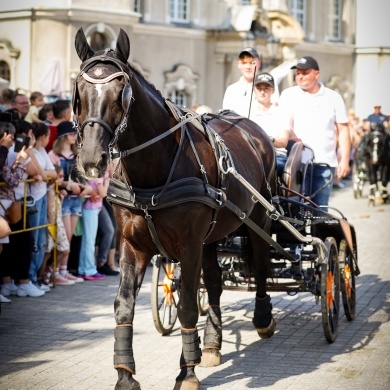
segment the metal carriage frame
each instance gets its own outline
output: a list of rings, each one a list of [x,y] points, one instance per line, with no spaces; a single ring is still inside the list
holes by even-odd
[[[273,199],[272,205],[265,199],[231,166],[226,173],[230,174],[252,193],[253,199],[264,207],[273,221],[270,236],[256,226],[246,225],[254,230],[271,245],[270,260],[270,269],[268,277],[267,290],[277,292],[284,291],[291,295],[301,292],[309,292],[313,294],[317,303],[321,303],[322,323],[326,340],[331,343],[337,339],[341,301],[342,301],[346,318],[350,321],[354,319],[356,314],[356,294],[355,279],[360,273],[358,266],[356,235],[353,227],[339,210],[328,207],[329,211],[315,204],[305,195],[304,178],[310,171],[310,166],[314,160],[314,155],[309,147],[303,146],[312,153],[312,157],[300,163],[298,168],[291,163],[291,169],[301,171],[298,176],[294,171],[291,177],[296,178],[300,186],[299,191],[293,190],[290,182],[289,187],[280,186],[279,195]],[[162,256],[158,256],[153,263],[151,302],[154,323],[157,331],[164,335],[172,333],[177,317],[176,308],[180,293],[180,264]],[[246,259],[248,255],[249,245],[246,226],[242,225],[239,229],[228,236],[217,245],[217,256],[222,272],[222,284],[224,290],[255,291],[256,286]],[[200,315],[206,314],[208,305],[207,292],[201,278],[199,286],[198,305]]]

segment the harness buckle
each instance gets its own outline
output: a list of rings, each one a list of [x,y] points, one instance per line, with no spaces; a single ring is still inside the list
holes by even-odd
[[[141,203],[140,208],[145,214],[145,219],[152,219],[152,216],[149,214],[147,208],[148,210],[148,205],[146,204],[142,204]]]
[[[221,199],[223,199],[223,192],[221,191],[217,191],[216,193],[217,197],[215,198],[216,204],[217,202],[219,206],[221,206],[223,202],[222,201]]]
[[[276,213],[276,209],[272,209],[274,210],[270,213],[268,210],[266,213],[268,217],[272,220],[276,221],[279,220],[280,216]]]

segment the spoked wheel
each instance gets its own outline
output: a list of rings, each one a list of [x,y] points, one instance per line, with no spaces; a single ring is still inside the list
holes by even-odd
[[[340,275],[338,259],[337,245],[335,240],[333,237],[325,239],[325,245],[327,249],[327,257],[324,264],[320,264],[321,276],[321,306],[323,327],[326,340],[330,343],[334,342],[337,336],[339,321],[340,299]]]
[[[158,332],[164,335],[171,333],[177,319],[177,307],[179,299],[180,284],[181,280],[180,269],[180,265],[162,257],[157,257],[157,258],[153,266],[152,283],[151,296],[151,305],[154,324]]]
[[[343,305],[346,318],[350,321],[354,320],[356,313],[356,296],[355,277],[356,275],[355,264],[352,257],[352,254],[347,244],[346,240],[342,240],[340,243],[339,255],[340,273],[341,289]],[[357,258],[357,251],[355,247],[353,255]]]
[[[209,306],[208,295],[206,287],[205,287],[202,275],[201,274],[200,280],[198,296],[198,307],[199,315],[203,316],[207,314],[208,308]]]

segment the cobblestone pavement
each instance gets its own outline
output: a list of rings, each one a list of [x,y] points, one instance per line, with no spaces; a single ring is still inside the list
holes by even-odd
[[[341,312],[339,336],[333,344],[328,344],[324,338],[320,309],[310,293],[301,293],[293,297],[283,293],[271,293],[278,332],[270,340],[259,340],[251,322],[254,305],[253,293],[224,291],[222,300],[223,334],[222,365],[213,369],[197,367],[196,371],[201,383],[201,389],[281,389],[285,390],[360,389],[390,390],[390,333],[389,312],[390,271],[389,262],[390,236],[389,232],[390,204],[368,207],[366,198],[353,200],[351,187],[335,191],[330,204],[341,210],[356,228],[361,274],[357,279],[357,317],[350,323]],[[112,366],[114,317],[113,304],[119,277],[108,277],[104,282],[88,282],[68,287],[59,286],[41,298],[12,298],[12,304],[3,304],[0,319],[0,390],[115,389],[116,373]],[[137,367],[136,379],[141,383],[143,390],[155,389],[162,390],[173,388],[178,369],[181,341],[177,325],[171,336],[161,336],[154,328],[150,306],[151,268],[149,268],[138,299],[134,327],[134,348]],[[205,318],[200,316],[199,328],[202,335]]]

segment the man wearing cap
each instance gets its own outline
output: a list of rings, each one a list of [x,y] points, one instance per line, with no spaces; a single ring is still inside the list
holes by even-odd
[[[382,125],[386,128],[388,127],[389,117],[381,113],[381,107],[380,105],[376,105],[375,107],[374,105],[374,113],[370,115],[367,117],[367,121],[371,123],[374,123]]]
[[[320,73],[318,63],[313,57],[304,56],[290,69],[296,69],[295,79],[298,85],[282,91],[279,101],[279,106],[282,127],[289,130],[300,140],[314,150],[313,180],[311,194],[319,189],[331,179],[332,173],[338,178],[343,178],[350,172],[349,164],[351,141],[349,132],[348,119],[344,102],[340,94],[324,86],[319,80]],[[332,188],[332,182],[327,187],[320,191],[312,200],[318,205],[327,206]],[[309,190],[310,172],[306,177],[305,187]],[[339,148],[340,158],[339,162],[336,153],[337,144]],[[320,164],[329,164],[330,169]]]
[[[286,148],[289,138],[289,131],[286,129],[280,130],[278,115],[278,106],[271,102],[271,97],[275,90],[275,84],[273,76],[265,71],[255,76],[254,85],[254,90],[255,98],[253,103],[254,109],[251,113],[250,119],[257,123],[270,137],[276,149],[276,158],[278,175],[282,175],[287,158],[287,152]]]
[[[238,68],[241,73],[240,79],[235,83],[229,85],[225,92],[223,100],[222,108],[225,109],[231,110],[242,116],[249,117],[250,111],[252,104],[252,96],[253,80],[256,73],[261,67],[261,60],[259,55],[256,50],[248,46],[239,53],[238,64]]]

